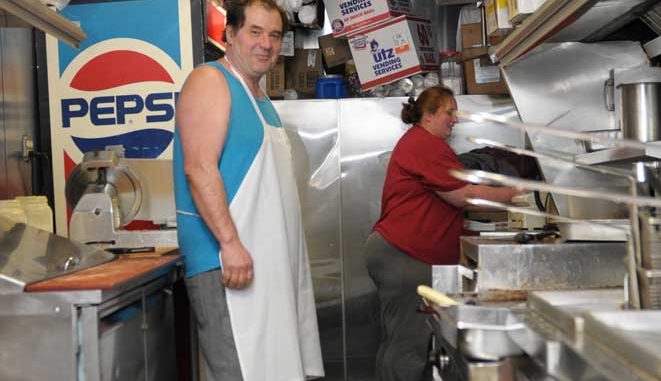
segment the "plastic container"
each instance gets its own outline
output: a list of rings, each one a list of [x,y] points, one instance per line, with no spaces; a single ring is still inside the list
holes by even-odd
[[[453,91],[455,95],[459,95],[464,94],[464,87],[463,72],[460,64],[456,62],[455,57],[459,52],[453,51],[445,51],[440,53],[441,59],[441,84]]]
[[[345,98],[347,97],[347,93],[343,78],[339,75],[325,75],[317,80],[316,87],[316,97],[319,99],[334,99]]]
[[[20,196],[16,198],[23,210],[27,220],[27,224],[40,229],[53,233],[53,215],[52,210],[48,204],[47,198],[44,196]]]
[[[27,223],[27,219],[25,214],[19,202],[15,200],[0,200],[0,216],[11,220],[16,223]]]

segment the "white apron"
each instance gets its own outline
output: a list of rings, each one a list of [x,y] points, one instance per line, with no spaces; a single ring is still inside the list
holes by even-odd
[[[248,94],[264,128],[263,143],[230,206],[230,213],[236,226],[241,241],[253,258],[254,278],[248,288],[240,290],[227,289],[227,300],[233,334],[244,381],[294,381],[324,376],[313,291],[298,195],[294,174],[290,144],[284,128],[273,127],[267,124],[251,92],[238,72],[229,63],[230,69]]]

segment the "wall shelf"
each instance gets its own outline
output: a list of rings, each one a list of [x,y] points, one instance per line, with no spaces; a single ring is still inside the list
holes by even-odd
[[[3,10],[19,18],[34,27],[57,38],[78,49],[80,43],[87,37],[80,27],[61,15],[56,11],[50,9],[38,0],[2,0],[0,3],[0,10]]]

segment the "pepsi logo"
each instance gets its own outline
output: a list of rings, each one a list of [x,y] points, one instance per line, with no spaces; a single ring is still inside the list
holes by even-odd
[[[62,133],[70,137],[64,148],[69,152],[79,151],[80,155],[91,150],[102,149],[109,145],[123,145],[127,158],[157,158],[167,149],[173,139],[175,108],[178,92],[182,85],[174,78],[182,78],[181,70],[171,57],[157,47],[144,41],[133,39],[111,39],[93,45],[74,58],[64,71],[59,81],[61,98],[52,122],[60,124],[52,127],[62,128]]]

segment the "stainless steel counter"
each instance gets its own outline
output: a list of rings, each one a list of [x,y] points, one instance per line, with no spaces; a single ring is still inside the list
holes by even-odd
[[[180,269],[176,260],[141,274],[110,289],[100,290],[29,292],[0,295],[0,340],[3,344],[0,350],[0,380],[48,380],[59,381],[84,380],[88,381],[115,380],[173,380],[177,378],[176,368],[173,285],[180,276]]]
[[[442,375],[452,380],[557,380],[578,381],[582,380],[641,381],[658,380],[661,376],[661,311],[624,310],[624,289],[612,289],[573,290],[529,292],[527,304],[492,306],[464,306],[444,308],[434,305],[435,314],[428,320],[434,329],[437,361]],[[503,316],[509,308],[509,315],[492,321],[484,320],[479,325],[459,324],[459,320],[443,318],[452,308],[484,310],[480,313],[487,317],[495,312]],[[509,352],[515,355],[499,356],[488,361],[482,357],[482,353],[496,354],[493,347],[475,335],[485,330],[508,342]],[[448,340],[447,332],[460,332],[466,337],[473,337],[468,341]]]

